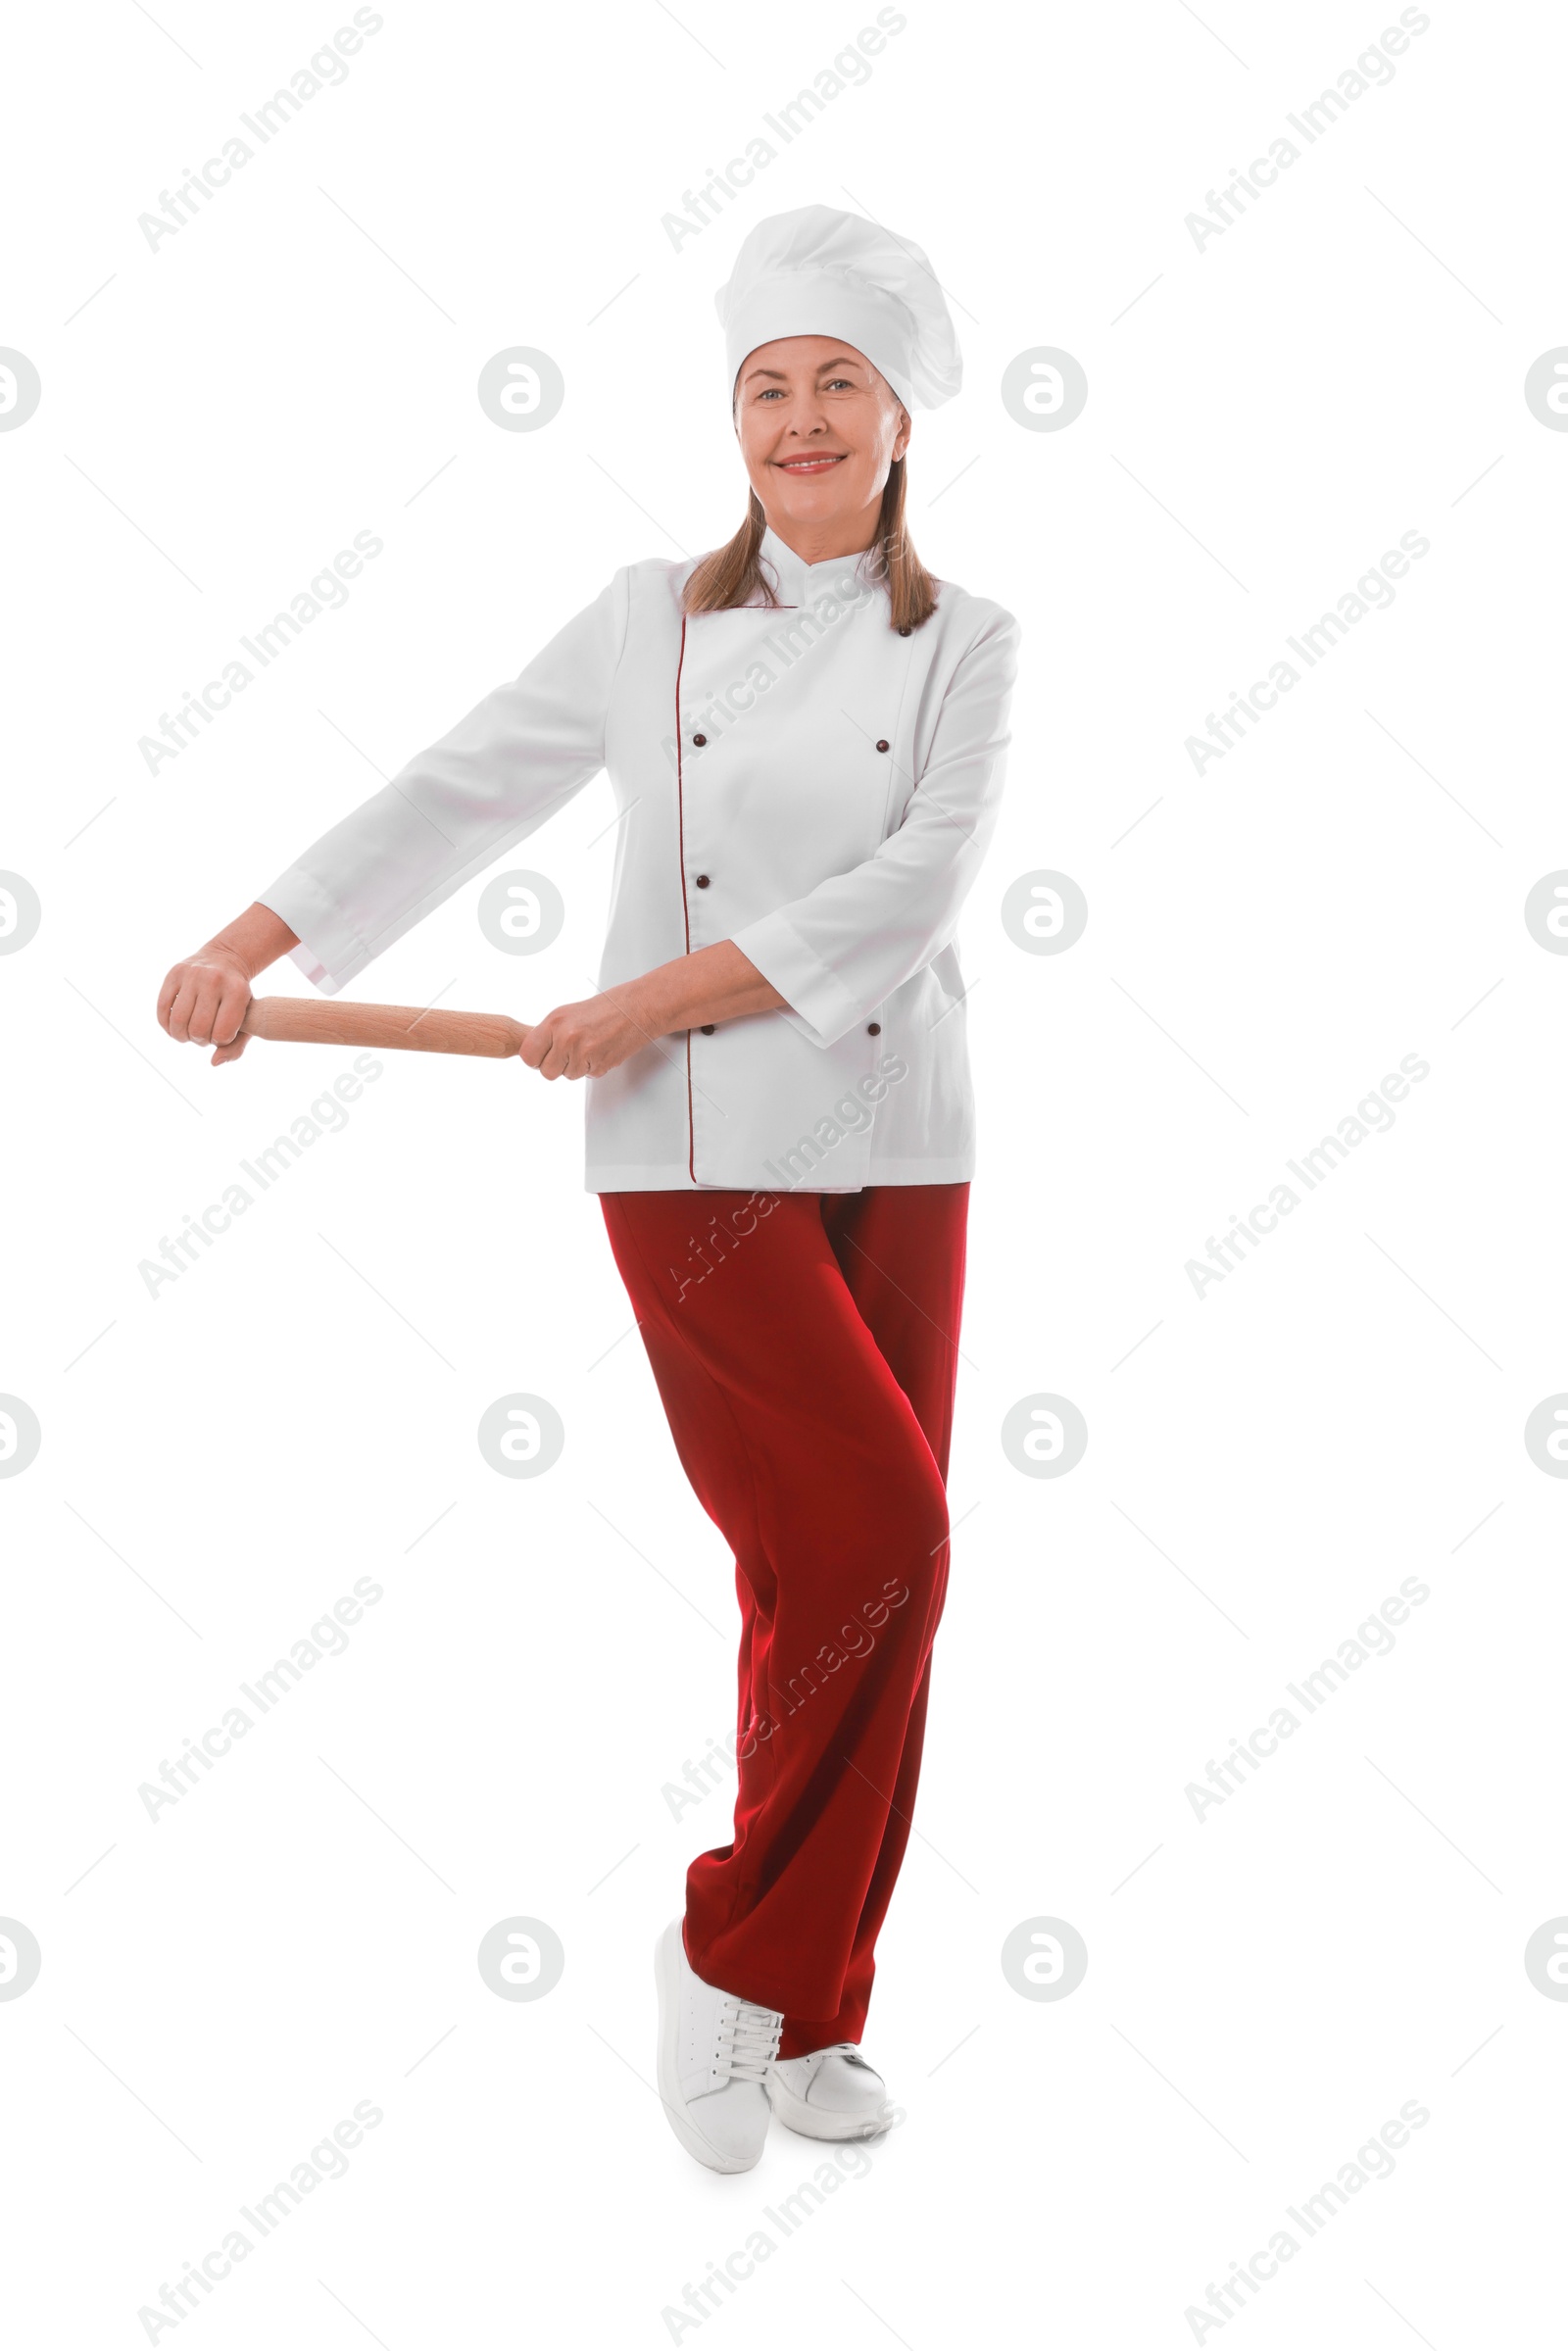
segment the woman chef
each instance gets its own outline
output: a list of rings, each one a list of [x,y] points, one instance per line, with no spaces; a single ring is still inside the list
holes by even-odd
[[[691,1486],[735,1551],[741,1629],[734,1839],[690,1864],[684,1912],[658,1943],[660,2091],[677,2137],[706,2166],[738,2173],[760,2159],[770,2108],[793,2130],[831,2140],[886,2129],[886,2087],[859,2053],[880,1929],[904,1856],[918,1777],[931,1650],[949,1572],[945,1491],[974,1145],[956,923],[996,821],[1019,632],[1010,613],[926,572],[904,528],[910,413],[956,394],[962,367],[945,298],[919,248],[849,214],[813,205],[760,223],[718,296],[736,435],[752,487],[748,517],[729,545],[697,561],[630,563],[521,670],[312,847],[239,919],[167,976],[158,1008],[169,1034],[237,1056],[252,978],[284,952],[329,995],[607,768],[621,813],[601,991],[544,1014],[521,1056],[545,1077],[587,1078],[587,1169]]]

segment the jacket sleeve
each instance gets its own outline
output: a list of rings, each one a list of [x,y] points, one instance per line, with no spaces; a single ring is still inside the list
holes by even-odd
[[[935,956],[949,942],[995,827],[1004,773],[1008,712],[1018,655],[1019,626],[1011,614],[992,606],[989,619],[960,658],[941,705],[929,751],[901,822],[869,858],[737,932],[733,941],[787,1001],[780,1016],[819,1047],[829,1048]]]
[[[446,735],[322,836],[259,897],[298,934],[292,958],[322,993],[332,995],[474,875],[563,808],[604,765],[608,702],[627,632],[630,575],[624,567],[511,682],[497,687]]]

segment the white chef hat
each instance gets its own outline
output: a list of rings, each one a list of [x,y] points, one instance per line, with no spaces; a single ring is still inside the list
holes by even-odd
[[[731,276],[714,297],[724,334],[731,390],[746,357],[764,343],[796,334],[840,336],[872,362],[906,408],[939,406],[960,389],[962,359],[944,295],[921,248],[859,217],[819,204],[768,217],[752,229],[738,249]]]

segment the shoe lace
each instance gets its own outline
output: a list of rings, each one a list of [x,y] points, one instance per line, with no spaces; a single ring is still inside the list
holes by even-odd
[[[720,2070],[730,2080],[763,2082],[768,2066],[777,2055],[783,2025],[782,2014],[728,1996],[720,2007],[715,2057]]]

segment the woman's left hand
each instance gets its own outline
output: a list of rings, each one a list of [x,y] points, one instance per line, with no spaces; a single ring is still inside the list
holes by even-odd
[[[647,1026],[639,1024],[628,989],[612,988],[588,1000],[556,1007],[533,1025],[519,1053],[522,1061],[550,1080],[564,1076],[572,1079],[605,1074],[654,1040]]]
[[[534,1025],[520,1052],[523,1062],[548,1078],[602,1075],[662,1036],[782,1006],[785,1000],[732,941],[724,941],[673,959],[632,980],[607,989],[589,1000],[557,1007]]]

